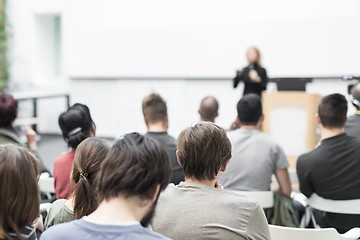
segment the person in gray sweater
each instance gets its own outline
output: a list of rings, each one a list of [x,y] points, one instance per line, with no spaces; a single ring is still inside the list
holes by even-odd
[[[177,150],[178,161],[183,167],[185,175],[185,181],[176,186],[171,183],[160,196],[152,223],[153,230],[173,239],[225,239],[229,240],[234,239],[270,239],[269,229],[265,215],[259,203],[242,195],[223,189],[217,181],[223,171],[225,171],[227,163],[231,157],[231,144],[224,129],[211,122],[200,122],[194,126],[186,129],[181,133],[178,139]]]

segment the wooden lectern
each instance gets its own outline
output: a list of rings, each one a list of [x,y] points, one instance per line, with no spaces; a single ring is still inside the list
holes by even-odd
[[[263,131],[272,136],[277,143],[281,145],[289,159],[291,169],[296,169],[296,159],[301,154],[313,150],[318,143],[319,139],[319,135],[317,131],[316,115],[320,96],[299,91],[283,91],[275,93],[269,93],[263,92],[262,96],[263,110],[265,117],[263,124]]]

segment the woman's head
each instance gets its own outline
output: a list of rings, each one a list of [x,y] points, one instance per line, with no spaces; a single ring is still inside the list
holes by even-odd
[[[7,94],[0,94],[0,128],[4,128],[11,127],[12,124],[15,119],[16,119],[17,115],[18,101],[14,99],[11,95]]]
[[[251,63],[255,63],[259,66],[261,66],[261,56],[260,52],[257,48],[253,47],[252,47],[248,49],[247,53],[247,57],[249,64]]]
[[[81,104],[77,103],[71,107],[65,112],[62,113],[59,117],[59,125],[62,131],[63,136],[66,142],[68,143],[69,147],[76,149],[79,144],[85,139],[95,135],[95,126],[91,117],[89,109],[86,105]]]
[[[40,200],[39,199],[39,192],[37,179],[41,171],[41,164],[34,156],[25,149],[18,146],[9,144],[0,146],[0,187],[1,191],[0,198],[0,239],[7,239],[11,237],[8,235],[9,229],[19,235],[19,229],[29,225],[38,217]]]
[[[98,138],[89,138],[81,142],[78,147],[75,154],[72,173],[72,180],[76,183],[75,188],[74,195],[74,210],[75,218],[77,219],[90,214],[96,209],[99,203],[94,185],[94,181],[95,177],[99,170],[101,165],[107,154],[110,148],[110,147],[106,141]]]

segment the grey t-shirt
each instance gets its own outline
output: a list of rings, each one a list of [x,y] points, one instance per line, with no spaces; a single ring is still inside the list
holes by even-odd
[[[276,170],[281,169],[288,168],[289,164],[284,152],[280,146],[274,142],[272,138],[266,134],[258,130],[242,129],[238,129],[233,131],[228,132],[228,136],[232,144],[232,157],[229,162],[226,169],[222,174],[219,180],[220,183],[224,188],[233,190],[256,191],[266,191],[270,190],[271,178],[272,174],[274,174]]]
[[[130,239],[135,240],[142,240],[146,239],[151,240],[163,240],[167,239],[159,234],[151,232],[146,228],[142,227],[139,223],[131,225],[107,225],[97,224],[81,218],[81,219],[66,223],[56,225],[48,229],[41,235],[40,240],[76,240],[80,239],[85,240],[126,240]]]
[[[262,208],[256,201],[227,190],[222,190],[218,189],[198,183],[188,182],[181,182],[178,186],[170,184],[160,196],[156,209],[152,224],[153,230],[173,239],[225,239],[229,240],[234,239],[255,239],[259,240],[266,239],[270,239],[268,225]]]

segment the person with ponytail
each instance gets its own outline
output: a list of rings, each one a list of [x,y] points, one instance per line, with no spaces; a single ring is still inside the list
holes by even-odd
[[[110,147],[106,141],[98,138],[88,138],[81,143],[77,148],[74,159],[71,177],[75,184],[74,191],[68,200],[64,199],[60,199],[55,201],[50,208],[49,213],[45,221],[45,228],[49,228],[53,225],[60,223],[68,222],[75,219],[79,219],[92,213],[98,206],[99,202],[95,186],[94,185],[95,176],[100,169],[100,167],[108,152]]]
[[[95,136],[95,125],[91,117],[89,109],[86,105],[81,104],[77,103],[71,107],[65,112],[59,116],[59,125],[61,129],[64,140],[65,140],[70,148],[70,151],[60,156],[55,160],[54,165],[54,173],[53,171],[55,194],[57,199],[65,199],[69,197],[73,190],[73,182],[70,182],[70,174],[72,169],[74,157],[76,149],[81,142],[86,138]]]

